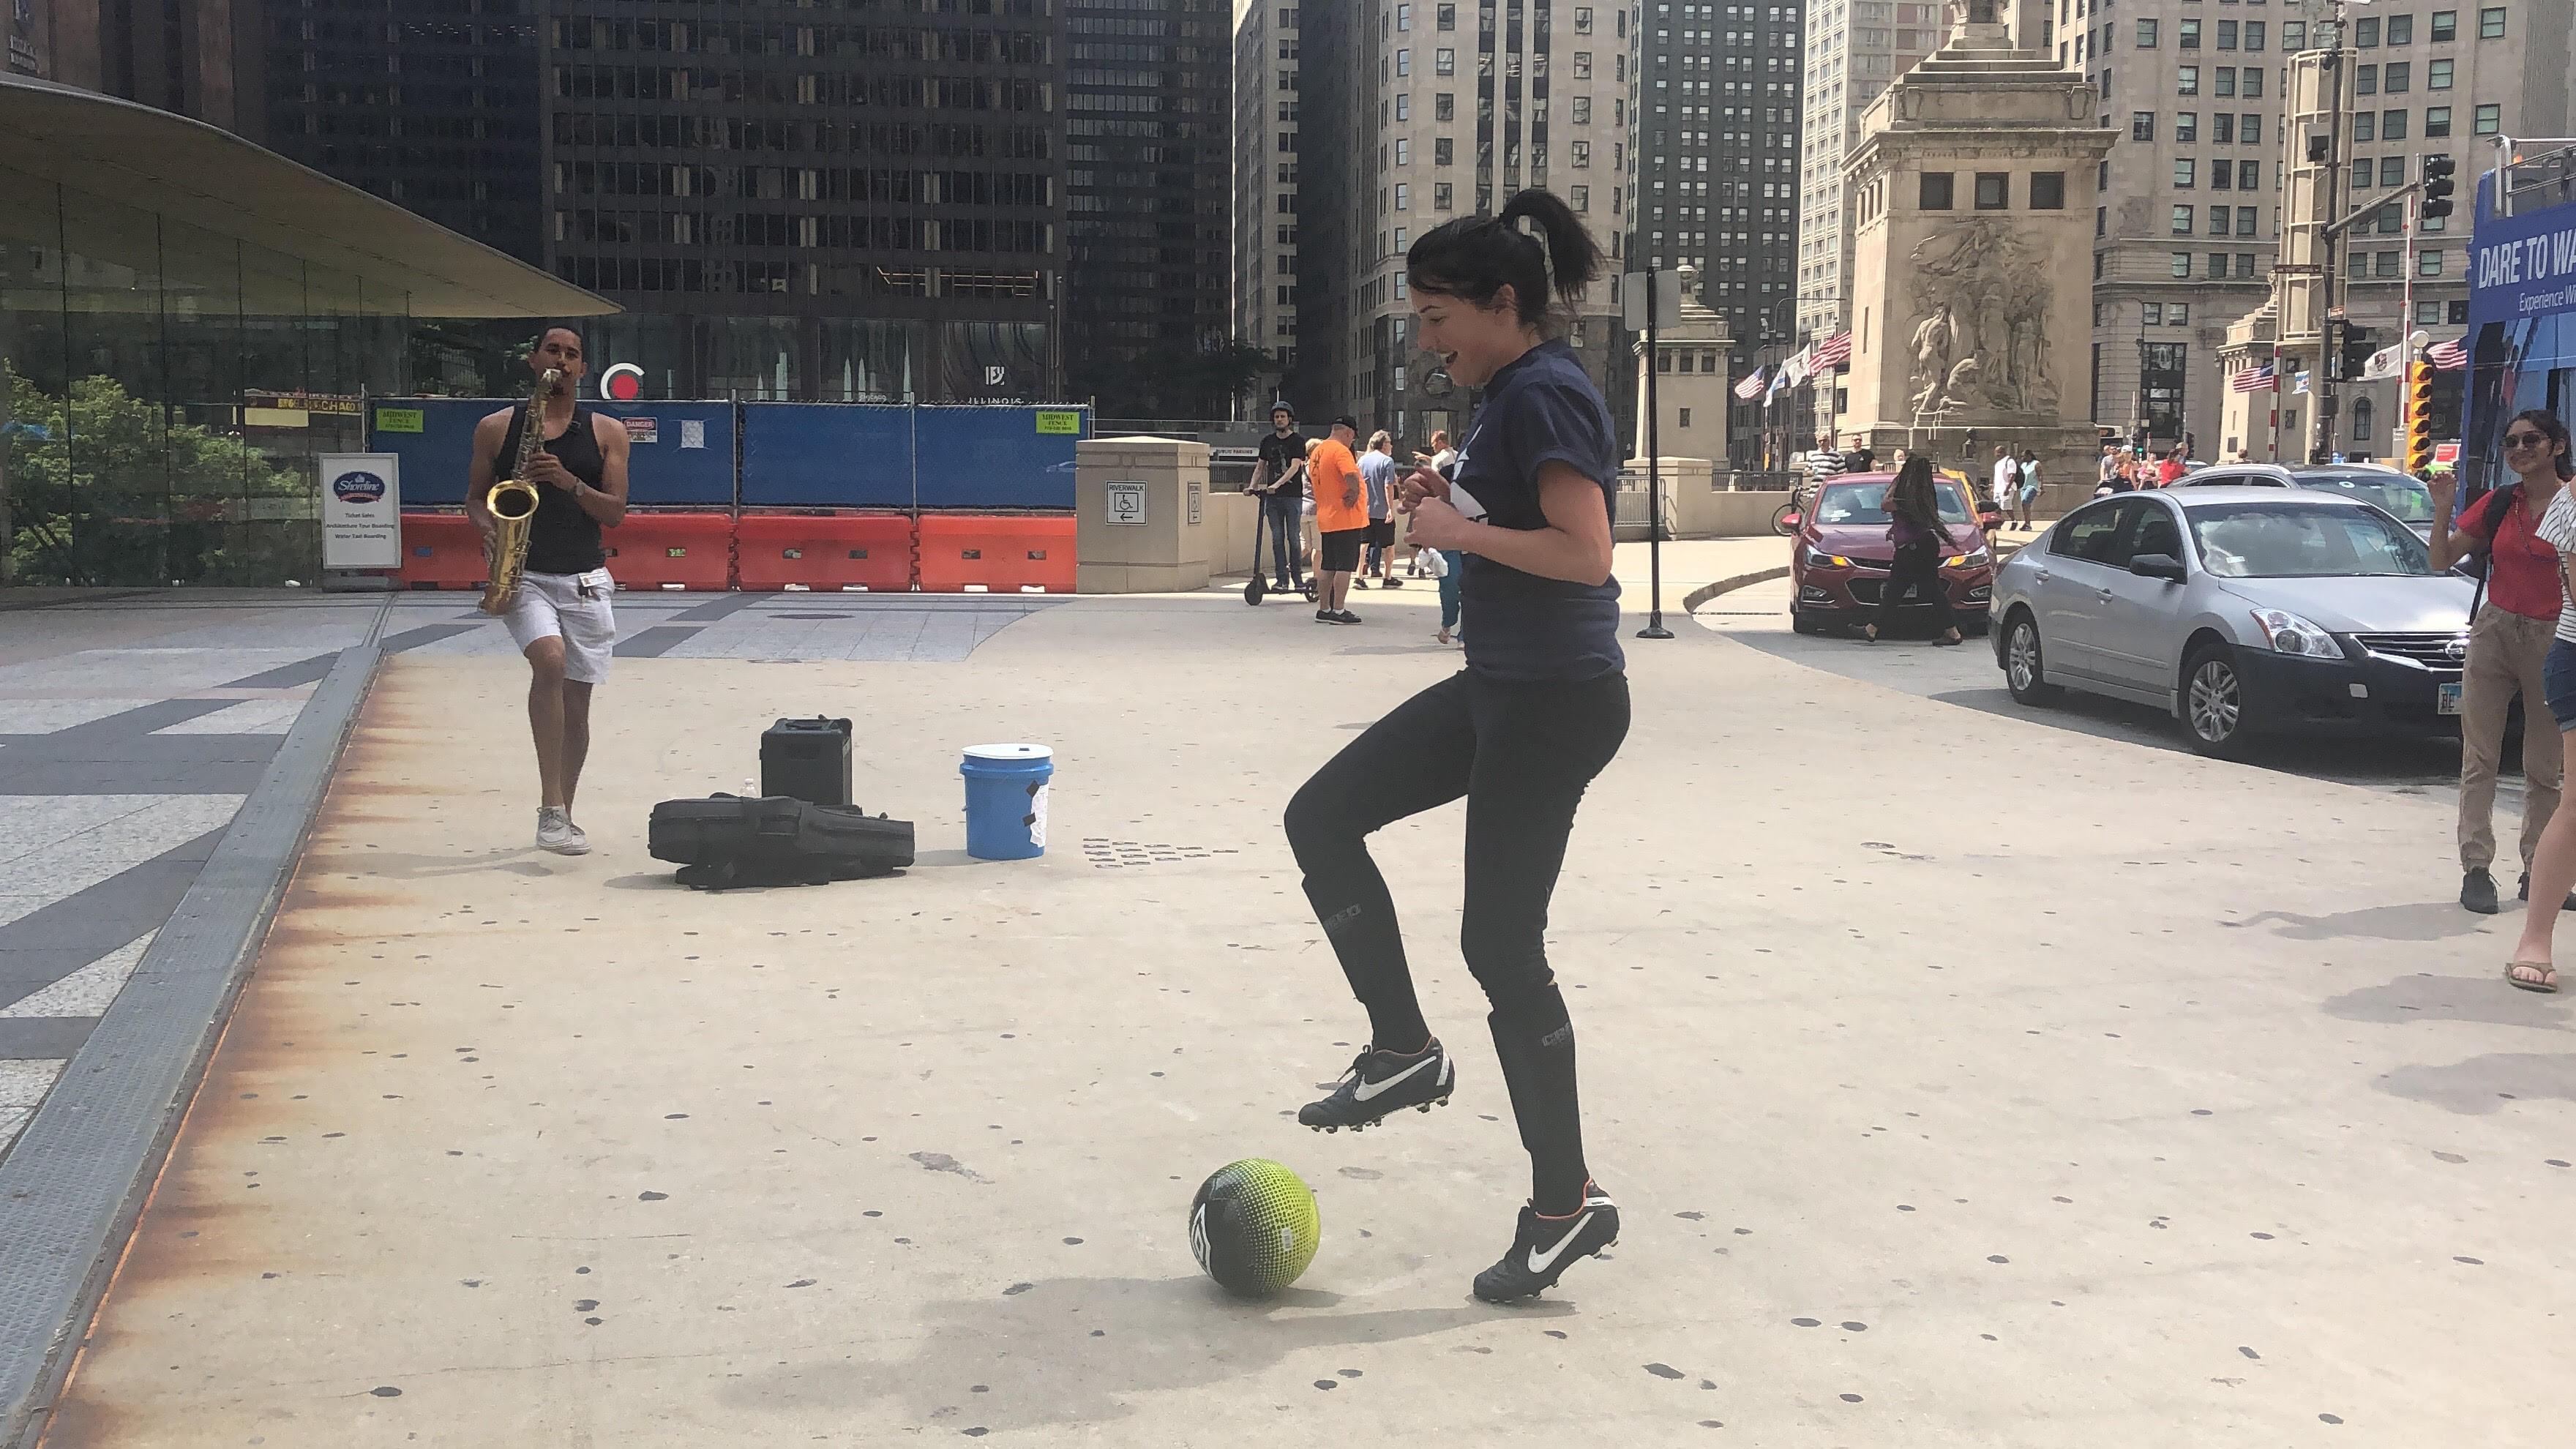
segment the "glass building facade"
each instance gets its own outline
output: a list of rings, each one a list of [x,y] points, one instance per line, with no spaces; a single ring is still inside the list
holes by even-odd
[[[0,508],[9,582],[70,585],[269,584],[313,580],[320,569],[316,456],[361,448],[359,396],[404,391],[409,297],[362,278],[0,166]]]

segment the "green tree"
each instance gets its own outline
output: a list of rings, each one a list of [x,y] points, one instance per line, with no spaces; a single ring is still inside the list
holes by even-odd
[[[0,378],[9,390],[8,467],[14,575],[20,583],[89,585],[168,583],[262,585],[311,576],[318,553],[318,528],[294,504],[310,497],[310,484],[298,473],[278,469],[250,443],[197,425],[168,423],[164,408],[133,396],[113,378],[94,376],[73,381],[67,397],[50,394],[0,360]]]

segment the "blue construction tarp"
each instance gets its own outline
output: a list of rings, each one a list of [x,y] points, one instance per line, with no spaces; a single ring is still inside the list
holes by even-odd
[[[634,440],[629,463],[630,503],[650,507],[732,507],[735,501],[735,406],[725,402],[585,403],[582,407],[626,421]],[[474,429],[481,419],[499,409],[523,406],[525,399],[374,399],[368,413],[369,449],[401,458],[401,495],[405,507],[453,506],[464,502]]]
[[[912,455],[913,409],[904,406],[851,404],[744,403],[741,502],[746,507],[910,508],[914,507]]]

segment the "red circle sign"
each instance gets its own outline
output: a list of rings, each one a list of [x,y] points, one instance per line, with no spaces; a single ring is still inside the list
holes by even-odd
[[[642,373],[640,367],[629,363],[621,363],[612,366],[603,373],[600,385],[603,395],[611,400],[625,402],[639,399],[642,388]]]

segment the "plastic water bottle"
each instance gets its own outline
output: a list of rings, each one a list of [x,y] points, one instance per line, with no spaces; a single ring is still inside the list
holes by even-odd
[[[744,798],[758,798],[760,794],[756,781],[750,777],[746,777],[739,792]]]

